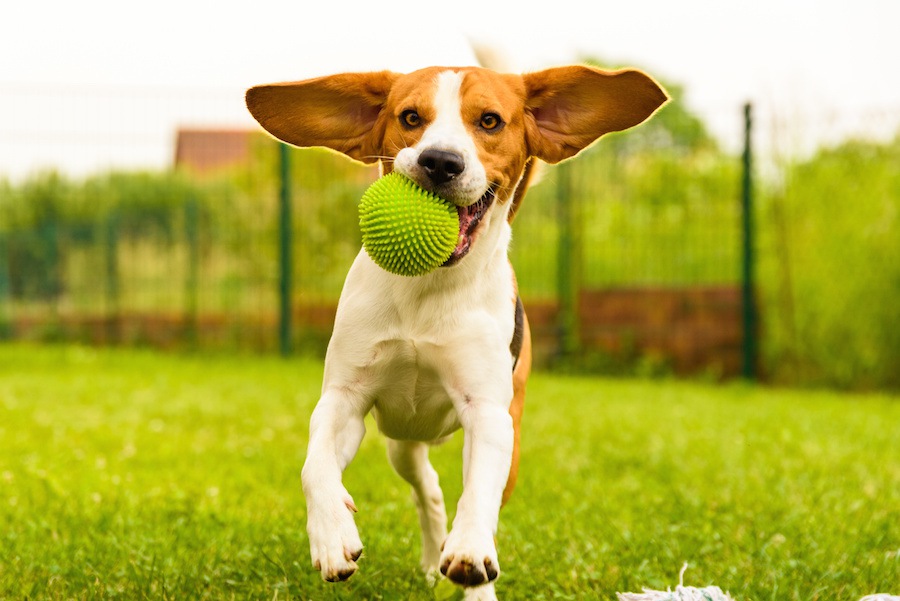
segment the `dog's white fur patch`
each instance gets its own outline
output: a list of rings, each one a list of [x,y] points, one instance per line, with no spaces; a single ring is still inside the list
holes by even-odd
[[[452,181],[452,185],[442,191],[442,196],[460,206],[468,206],[479,200],[488,191],[488,182],[485,169],[478,159],[478,151],[470,133],[462,119],[462,103],[461,92],[464,73],[449,70],[440,73],[436,80],[436,89],[433,101],[436,117],[426,128],[418,143],[413,146],[402,149],[395,158],[394,170],[425,186],[428,185],[417,159],[424,150],[432,149],[456,153],[462,157],[465,162],[465,171]]]

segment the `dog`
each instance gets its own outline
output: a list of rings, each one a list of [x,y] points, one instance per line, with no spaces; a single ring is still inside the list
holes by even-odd
[[[459,218],[458,244],[444,266],[417,277],[397,276],[379,268],[362,248],[347,274],[326,356],[322,394],[311,416],[308,453],[300,476],[306,501],[312,564],[326,581],[344,581],[356,572],[363,547],[353,516],[358,509],[342,482],[342,473],[356,453],[365,433],[364,418],[370,412],[387,440],[388,458],[398,474],[411,485],[421,527],[423,569],[435,579],[438,572],[465,589],[467,599],[496,599],[493,583],[501,571],[495,542],[500,508],[510,497],[518,476],[520,428],[527,380],[531,367],[531,336],[508,254],[513,217],[520,208],[537,162],[556,163],[574,156],[606,133],[624,130],[644,122],[669,99],[653,78],[638,70],[607,71],[575,64],[515,76],[477,67],[432,67],[405,74],[391,72],[345,73],[301,81],[257,86],[246,91],[246,107],[262,127],[279,140],[298,147],[326,147],[364,163],[380,163],[382,173],[397,171],[456,206]],[[463,432],[463,489],[450,532],[438,476],[428,459],[429,448],[461,428]]]

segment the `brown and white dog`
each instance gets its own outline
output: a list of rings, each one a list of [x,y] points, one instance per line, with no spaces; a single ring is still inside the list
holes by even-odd
[[[355,572],[363,547],[353,517],[357,507],[342,483],[342,473],[356,453],[365,432],[364,418],[370,411],[387,441],[389,459],[396,471],[412,486],[422,531],[422,567],[433,576],[437,571],[466,588],[466,599],[495,599],[493,583],[500,571],[495,541],[500,507],[513,491],[518,471],[519,429],[531,359],[530,334],[508,256],[512,221],[523,200],[536,158],[553,164],[573,156],[604,134],[641,124],[668,99],[652,78],[636,70],[605,71],[583,66],[568,66],[520,75],[503,74],[480,68],[428,68],[404,75],[391,72],[348,73],[302,81],[253,87],[245,95],[249,111],[268,132],[290,145],[328,147],[364,163],[381,162],[383,172],[397,171],[458,206],[459,243],[445,266],[418,277],[397,276],[380,269],[361,249],[346,278],[326,359],[322,395],[311,417],[308,454],[302,471],[312,563],[327,581],[345,580]],[[429,445],[441,441],[460,428],[464,431],[463,490],[450,533],[439,479],[428,458]]]

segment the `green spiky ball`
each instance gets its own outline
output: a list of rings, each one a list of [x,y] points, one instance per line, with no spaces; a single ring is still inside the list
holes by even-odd
[[[417,276],[430,272],[444,263],[449,258],[457,244],[459,226],[457,210],[451,203],[423,189],[406,177],[398,173],[391,173],[375,181],[365,192],[359,206],[360,225],[363,245],[368,255],[382,268],[392,273],[405,276]]]

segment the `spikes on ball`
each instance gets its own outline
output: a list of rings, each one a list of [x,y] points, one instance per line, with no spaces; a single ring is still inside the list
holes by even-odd
[[[359,206],[360,225],[363,245],[368,255],[382,268],[392,273],[405,276],[418,276],[432,271],[447,261],[455,248],[458,240],[459,222],[456,207],[447,201],[421,188],[408,178],[398,173],[392,173],[378,179],[365,191]]]

